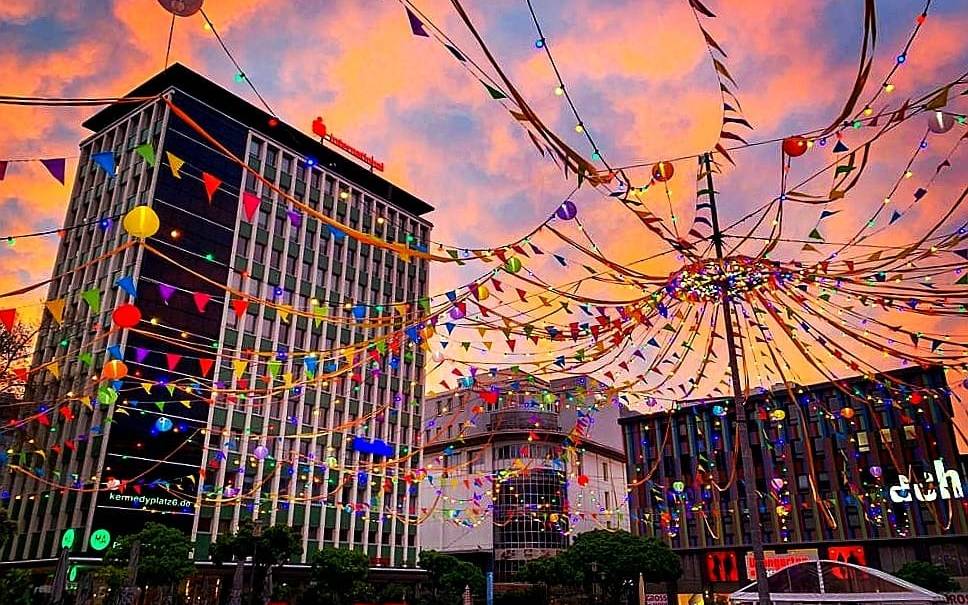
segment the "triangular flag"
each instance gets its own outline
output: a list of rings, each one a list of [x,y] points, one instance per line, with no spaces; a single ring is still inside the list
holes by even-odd
[[[900,218],[901,218],[902,214],[898,211],[894,210],[891,217],[890,222],[892,224]]]
[[[501,91],[491,86],[482,80],[480,80],[482,85],[486,88],[491,97],[496,100],[506,99],[508,97]]]
[[[209,203],[212,203],[214,194],[222,182],[219,178],[207,172],[203,172],[202,177]]]
[[[2,160],[0,160],[0,182],[4,179],[7,167],[8,167],[8,161]]]
[[[154,149],[152,143],[145,143],[136,147],[135,150],[146,162],[150,166],[154,166],[156,162],[156,158]]]
[[[821,220],[828,217],[832,216],[840,212],[840,210],[832,211],[825,210],[821,212],[820,218]]]
[[[405,7],[412,33],[417,36],[428,37],[430,36],[426,31],[422,22],[408,7]]]
[[[135,349],[135,361],[138,363],[142,363],[147,357],[150,352],[147,348],[137,347]]]
[[[54,377],[56,379],[60,377],[60,369],[55,362],[51,362],[45,366],[46,368]]]
[[[842,141],[838,140],[832,151],[835,153],[842,153],[848,151],[849,149]]]
[[[278,374],[281,368],[281,361],[273,359],[267,363],[269,373],[273,378]]]
[[[208,358],[199,358],[198,361],[200,368],[202,377],[207,377],[211,370],[215,360]]]
[[[100,310],[101,293],[98,289],[95,288],[85,291],[81,295],[82,299],[85,301],[94,313],[98,313]]]
[[[58,324],[61,324],[63,320],[63,314],[65,306],[65,299],[61,298],[45,302],[45,306],[52,317]]]
[[[163,283],[159,283],[158,288],[159,294],[163,301],[167,304],[175,291],[175,287]]]
[[[170,169],[173,177],[179,179],[181,178],[180,171],[181,167],[184,165],[184,161],[176,156],[170,152],[166,152]]]
[[[66,160],[63,158],[53,158],[49,159],[41,159],[40,161],[50,174],[62,184],[65,184]]]
[[[127,294],[132,297],[136,297],[137,292],[135,283],[132,276],[122,276],[115,281],[115,286],[120,288]]]
[[[233,360],[233,368],[235,373],[237,377],[243,375],[247,368],[249,362],[245,360]]]
[[[193,297],[196,307],[200,313],[204,313],[207,305],[211,299],[211,295],[201,292],[193,292]]]
[[[111,151],[104,151],[90,155],[93,162],[105,172],[108,176],[113,178],[116,177],[116,170],[114,153]]]
[[[248,300],[244,299],[234,299],[231,304],[237,318],[245,314],[248,306]]]
[[[810,233],[808,237],[812,238],[810,239],[815,239],[823,241],[823,237],[818,230],[819,229],[814,228]]]
[[[166,353],[166,358],[167,366],[169,371],[173,371],[178,364],[182,357],[181,355],[173,353]]]
[[[243,192],[242,201],[245,215],[248,222],[252,223],[255,215],[261,203],[261,199],[253,193],[245,191],[247,192]]]

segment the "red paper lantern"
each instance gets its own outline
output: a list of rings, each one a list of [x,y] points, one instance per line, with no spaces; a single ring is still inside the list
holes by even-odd
[[[655,164],[652,169],[652,176],[655,181],[664,182],[672,178],[674,171],[674,165],[670,162],[662,161]]]
[[[807,140],[801,136],[792,136],[784,139],[782,145],[783,152],[790,157],[798,157],[804,154],[808,148]]]
[[[112,322],[120,328],[130,328],[136,326],[141,319],[141,312],[134,304],[122,304],[113,311],[112,318]]]
[[[579,485],[583,487],[587,485],[589,481],[589,479],[587,475],[581,474],[583,475],[579,475],[577,480]]]
[[[923,395],[919,392],[913,392],[911,396],[911,402],[916,405],[921,403],[923,400]]]

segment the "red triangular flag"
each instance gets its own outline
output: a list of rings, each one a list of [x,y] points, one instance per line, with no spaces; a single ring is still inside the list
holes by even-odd
[[[220,178],[203,171],[202,176],[209,203],[212,204],[214,193],[222,182]]]
[[[260,198],[253,193],[249,192],[243,192],[242,200],[244,212],[248,222],[252,222],[261,202]]]
[[[247,309],[248,303],[247,299],[234,299],[231,304],[237,318],[245,314]]]
[[[171,353],[166,353],[167,365],[169,371],[173,371],[180,361],[182,356],[177,354]]]
[[[205,358],[199,358],[198,362],[202,373],[202,377],[207,377],[211,370],[213,365],[214,361],[213,359]]]
[[[0,310],[0,323],[8,330],[6,331],[12,332],[16,318],[16,308],[6,309]]]
[[[211,295],[201,292],[194,292],[193,295],[194,301],[199,312],[200,313],[204,313],[205,309],[211,298]]]
[[[12,370],[16,378],[22,382],[26,382],[28,374],[27,368],[19,367]]]

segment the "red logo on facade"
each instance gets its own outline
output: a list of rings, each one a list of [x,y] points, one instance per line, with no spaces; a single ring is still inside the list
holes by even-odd
[[[321,141],[327,141],[331,144],[341,149],[377,171],[384,171],[384,163],[375,160],[373,156],[368,154],[353,147],[342,140],[328,133],[326,125],[321,117],[317,117],[312,124],[312,130],[314,134],[320,137]]]

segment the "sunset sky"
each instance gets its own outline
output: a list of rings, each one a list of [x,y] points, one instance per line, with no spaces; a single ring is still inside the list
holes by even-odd
[[[385,162],[388,178],[433,204],[434,240],[468,247],[493,246],[516,239],[553,212],[575,184],[536,152],[525,133],[447,51],[430,39],[412,36],[403,6],[395,0],[326,1],[208,0],[204,7],[232,52],[280,118],[308,132],[313,118],[321,114],[334,134]],[[718,84],[701,35],[686,1],[535,0],[534,6],[569,91],[608,161],[618,166],[701,153],[715,144],[721,117]],[[771,139],[826,126],[842,107],[856,70],[863,15],[862,0],[707,1],[717,18],[703,22],[725,51],[745,118],[754,126],[749,141]],[[164,67],[169,17],[155,0],[8,0],[0,4],[0,94],[84,97],[121,95]],[[554,94],[555,80],[544,53],[535,49],[535,28],[524,0],[466,3],[467,9],[505,70],[545,122],[586,156],[591,154],[562,98]],[[968,4],[936,1],[897,78],[894,93],[879,98],[877,108],[896,106],[960,75],[968,65]],[[0,159],[76,156],[89,108],[18,108],[0,106]],[[16,163],[0,183],[0,236],[61,227],[70,189],[53,181],[39,163]],[[925,132],[924,120],[913,120],[878,144],[865,182],[836,208],[841,212],[821,225],[828,242],[853,235],[874,211]],[[717,185],[726,224],[776,195],[781,174],[777,143],[735,152],[736,167],[726,167]],[[170,60],[182,62],[247,99],[254,100],[199,15],[176,21]],[[647,255],[641,231],[616,202],[587,191],[574,197],[585,225],[609,256],[627,262]],[[875,241],[909,242],[955,199],[966,182],[963,146],[951,159],[953,167],[937,179],[927,197]],[[877,88],[912,31],[924,3],[911,0],[878,0],[877,51],[870,86]],[[58,241],[52,236],[0,246],[0,292],[48,278]],[[902,211],[965,129],[953,133],[928,137],[928,148],[912,169],[916,176],[896,194]],[[423,0],[415,3],[475,58],[480,57],[447,0]],[[695,160],[683,160],[671,185],[675,212],[690,221],[695,193]],[[817,223],[820,208],[793,208],[783,231],[789,238],[805,238]],[[431,292],[444,291],[475,276],[449,267],[433,267]],[[814,148],[792,166],[791,177],[803,176],[830,159],[829,149]],[[774,258],[798,258],[800,244],[778,249]],[[968,113],[966,96],[950,103],[950,111]],[[658,204],[657,214],[670,214],[664,195],[647,199]],[[547,264],[543,275],[551,282],[568,281]],[[15,304],[33,304],[43,299],[41,290]],[[948,222],[950,227],[968,219],[963,209]],[[809,191],[825,194],[829,179]],[[655,272],[670,272],[675,266],[656,264]],[[69,179],[76,166],[68,159]],[[965,378],[951,373],[953,384]]]

